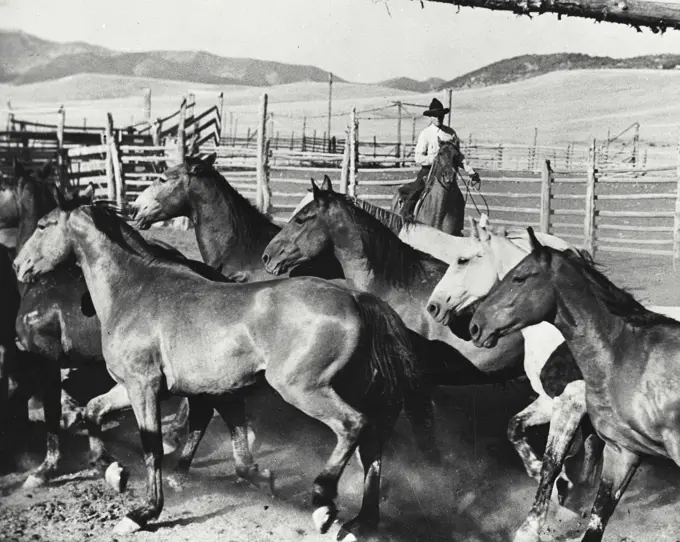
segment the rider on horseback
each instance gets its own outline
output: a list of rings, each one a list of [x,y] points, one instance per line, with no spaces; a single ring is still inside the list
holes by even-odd
[[[429,107],[422,115],[432,118],[430,125],[420,133],[415,149],[415,162],[422,167],[415,181],[399,188],[399,192],[404,202],[402,210],[402,216],[411,216],[422,191],[425,187],[431,167],[438,152],[441,142],[453,140],[456,145],[460,145],[460,140],[453,129],[444,125],[444,117],[450,110],[444,107],[438,99],[434,98]],[[480,177],[461,154],[460,164],[469,176],[473,186],[480,184]],[[455,200],[456,213],[463,217],[465,202],[457,183],[453,184],[458,196]]]

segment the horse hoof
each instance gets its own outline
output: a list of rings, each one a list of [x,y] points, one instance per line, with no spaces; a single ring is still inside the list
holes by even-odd
[[[337,535],[337,540],[340,542],[356,542],[368,538],[372,535],[376,534],[377,530],[377,523],[361,521],[358,517],[344,524],[339,531]]]
[[[359,539],[351,532],[345,530],[344,526],[340,530],[337,537],[338,542],[358,542]]]
[[[319,533],[325,534],[331,526],[337,515],[337,509],[333,506],[322,506],[315,510],[312,515],[314,523]]]
[[[275,495],[275,485],[274,476],[271,470],[264,468],[261,472],[256,466],[250,468],[245,471],[237,471],[237,474],[239,481],[243,481],[247,483],[257,490],[263,490],[273,496]]]
[[[113,530],[113,533],[123,535],[130,534],[139,531],[142,527],[138,523],[131,519],[127,517],[125,517],[117,524]]]
[[[166,478],[166,482],[169,487],[174,491],[179,493],[183,491],[185,486],[186,480],[184,476],[169,474]]]
[[[163,454],[165,455],[169,455],[176,451],[178,447],[178,443],[176,442],[165,439],[163,439]]]
[[[516,533],[513,542],[542,542],[539,534],[539,526],[537,522],[529,520],[526,520],[525,522]]]
[[[125,491],[127,480],[127,471],[118,462],[114,462],[105,470],[105,480],[113,489],[119,493],[123,493]]]
[[[33,489],[45,485],[46,481],[44,478],[31,474],[26,479],[22,486],[23,489]]]

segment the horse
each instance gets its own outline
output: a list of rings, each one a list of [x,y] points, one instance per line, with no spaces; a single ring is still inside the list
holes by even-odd
[[[97,423],[89,423],[91,431],[92,462],[100,469],[107,468],[112,463],[105,458],[98,434],[101,421],[106,414],[128,406],[126,390],[115,384],[106,371],[102,354],[99,322],[94,311],[86,312],[88,291],[81,269],[72,261],[67,261],[28,285],[20,285],[21,300],[15,315],[15,330],[23,351],[19,353],[21,360],[13,365],[15,372],[21,372],[22,377],[17,379],[20,394],[15,402],[34,391],[42,398],[47,440],[45,461],[27,477],[24,486],[29,488],[45,484],[57,473],[60,459],[59,438],[60,425],[68,428],[82,417]],[[40,218],[57,206],[52,186],[47,183],[50,170],[48,165],[41,169],[36,180],[19,162],[14,162],[15,178],[0,185],[0,222],[5,227],[17,227],[17,248],[20,249],[36,228]],[[84,410],[72,407],[77,403],[62,388],[60,369],[75,368],[88,371],[90,387],[81,393],[88,402]],[[182,429],[180,416],[167,433],[165,450],[172,451]],[[124,487],[126,472],[120,469],[115,476],[109,478],[119,491]],[[92,202],[92,186],[73,200],[74,204]]]
[[[407,217],[427,225],[431,226],[451,235],[461,236],[464,224],[464,213],[465,201],[457,184],[458,170],[463,156],[456,141],[451,140],[442,142],[430,170],[424,187],[418,196],[412,215]],[[405,203],[402,199],[401,195],[398,191],[392,202],[392,212],[402,214]]]
[[[358,197],[350,197],[351,201],[358,207],[372,215],[398,236],[400,240],[418,250],[449,264],[457,257],[458,242],[466,243],[459,237],[453,236],[433,227],[402,216],[391,211],[375,205]],[[291,219],[308,204],[313,200],[312,190],[310,187],[307,193],[290,215]],[[332,184],[328,175],[324,175],[323,183],[327,186]],[[301,268],[297,267],[294,271]]]
[[[525,341],[524,370],[538,398],[511,419],[508,425],[508,437],[516,449],[529,476],[537,480],[539,484],[531,511],[517,534],[516,541],[529,540],[541,532],[547,516],[552,488],[556,484],[560,502],[564,503],[573,482],[563,469],[569,454],[568,445],[586,413],[585,404],[578,402],[582,376],[561,334],[550,324],[542,323],[522,330]],[[530,248],[524,236],[512,231],[512,242],[506,232],[502,235],[492,234],[485,220],[478,222],[470,218],[472,243],[459,249],[458,255],[432,293],[427,305],[428,313],[437,321],[444,325],[458,312],[475,306],[509,270],[525,257]],[[602,444],[593,433],[588,433],[585,439],[585,458],[579,482],[592,481]],[[526,431],[529,427],[550,423],[549,435],[542,462],[529,444]],[[569,244],[556,237],[544,234],[536,234],[558,251],[575,250]],[[580,448],[580,442],[573,441],[571,456]]]
[[[504,380],[520,374],[523,346],[521,334],[507,338],[500,347],[490,352],[476,347],[470,342],[460,339],[451,330],[437,324],[426,314],[425,303],[432,290],[446,272],[447,264],[413,248],[400,240],[395,233],[368,212],[356,206],[348,196],[334,192],[329,179],[325,179],[321,189],[312,182],[313,200],[292,218],[267,247],[262,257],[266,267],[272,273],[282,273],[327,251],[332,251],[342,266],[344,276],[350,287],[376,295],[390,304],[411,330],[439,344],[442,349],[434,362],[440,366],[432,371],[436,376],[428,384],[457,385],[489,383],[491,376],[482,373],[494,373],[493,380]],[[417,443],[433,462],[439,461],[431,426],[432,408],[429,389],[422,389],[406,398],[406,412],[417,434]],[[457,242],[466,243],[467,239],[455,238]],[[467,321],[461,320],[467,328]]]
[[[112,213],[95,205],[70,209],[67,202],[60,202],[60,207],[42,219],[38,229],[13,262],[20,280],[30,280],[73,255],[81,266],[101,322],[103,351],[110,374],[127,388],[139,428],[147,471],[147,501],[130,512],[115,528],[119,534],[138,530],[160,514],[163,506],[159,398],[162,392],[188,396],[190,405],[190,435],[182,454],[191,458],[216,407],[233,432],[238,469],[257,470],[247,446],[243,393],[263,377],[287,402],[327,425],[336,434],[337,443],[322,473],[316,477],[312,493],[316,528],[325,533],[338,512],[334,503],[339,477],[357,445],[365,472],[364,499],[358,516],[344,526],[349,533],[374,528],[378,517],[380,460],[382,447],[401,409],[401,397],[416,378],[414,342],[422,339],[409,331],[394,310],[376,297],[313,277],[242,284],[213,283],[183,266],[155,258],[137,232]],[[127,240],[137,238],[136,248]]]
[[[232,187],[224,177],[214,168],[215,153],[203,159],[188,156],[184,162],[166,170],[162,178],[156,180],[141,193],[132,205],[134,218],[139,229],[148,229],[152,223],[181,216],[188,216],[193,222],[198,246],[203,261],[238,282],[250,282],[274,279],[265,269],[261,260],[262,251],[281,228],[272,222]],[[340,266],[332,257],[322,257],[312,264],[295,271],[297,276],[309,275],[324,278],[342,278]]]
[[[470,324],[470,333],[476,345],[492,348],[502,336],[542,321],[550,322],[562,333],[583,376],[579,392],[596,432],[605,443],[601,479],[583,541],[600,541],[609,520],[644,456],[665,456],[680,464],[680,398],[677,391],[680,357],[680,322],[646,308],[627,292],[617,287],[595,267],[591,257],[585,252],[560,252],[543,245],[529,227],[532,251],[497,283],[477,308]],[[539,540],[534,532],[527,540]]]

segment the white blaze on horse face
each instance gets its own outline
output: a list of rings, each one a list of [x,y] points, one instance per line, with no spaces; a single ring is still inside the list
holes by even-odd
[[[68,214],[56,208],[38,222],[37,228],[22,248],[15,260],[15,265],[17,269],[17,277],[23,281],[53,270],[59,264],[66,260],[70,252],[70,245],[66,233],[67,228]]]

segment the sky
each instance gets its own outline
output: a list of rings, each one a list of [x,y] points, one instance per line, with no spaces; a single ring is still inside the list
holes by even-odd
[[[83,41],[123,51],[170,49],[175,50],[203,50],[223,56],[246,57],[318,66],[350,81],[369,83],[400,76],[422,79],[430,77],[452,78],[501,59],[526,54],[573,52],[620,57],[665,53],[680,54],[680,31],[669,31],[664,35],[656,35],[647,29],[642,32],[620,25],[566,18],[559,22],[554,14],[520,18],[511,14],[425,2],[424,9],[418,0],[58,0],[0,0],[0,28],[21,30],[55,42]]]

